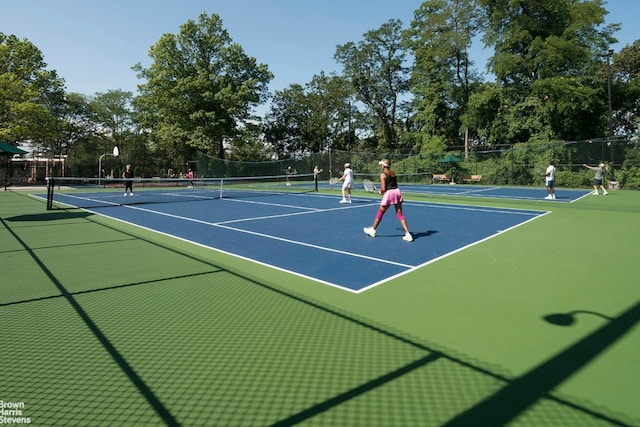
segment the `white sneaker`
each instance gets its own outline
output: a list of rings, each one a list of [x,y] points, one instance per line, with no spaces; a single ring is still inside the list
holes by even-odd
[[[404,241],[411,242],[413,241],[413,237],[412,237],[411,233],[406,233],[402,238]]]
[[[135,193],[131,192],[130,191],[129,196],[134,196],[134,194]]]
[[[376,230],[371,227],[364,227],[363,229],[364,233],[371,237],[375,237],[376,235]]]
[[[555,194],[556,193],[552,194],[552,199],[555,200],[556,198]]]
[[[125,191],[124,196],[127,196],[127,193]]]
[[[547,195],[544,199],[546,199],[551,200],[552,198],[552,196],[551,195]]]
[[[603,195],[608,195],[609,194],[606,190],[605,192],[604,190]]]
[[[347,200],[343,199],[338,203],[348,203]]]
[[[593,191],[592,194],[594,195],[598,195],[600,194],[596,191]]]

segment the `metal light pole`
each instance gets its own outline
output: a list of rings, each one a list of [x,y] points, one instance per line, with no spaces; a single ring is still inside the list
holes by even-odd
[[[352,121],[351,114],[352,114],[351,109],[351,101],[349,101],[348,104],[348,150],[350,150],[352,149],[351,144],[351,131],[352,133],[351,124],[352,126],[351,119]]]
[[[608,105],[608,144],[610,148],[610,161],[611,181],[615,181],[614,174],[614,149],[612,141],[613,134],[612,101],[611,76],[611,58],[613,54],[613,49],[609,49],[606,55],[607,61],[607,83]]]

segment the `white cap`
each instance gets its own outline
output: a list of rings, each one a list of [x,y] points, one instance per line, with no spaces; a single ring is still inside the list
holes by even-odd
[[[388,167],[390,166],[389,163],[388,163],[383,160],[381,160],[380,162],[379,160],[379,165],[386,166],[384,167]]]
[[[344,167],[350,168],[351,164],[350,166],[350,163],[346,163],[345,162]]]

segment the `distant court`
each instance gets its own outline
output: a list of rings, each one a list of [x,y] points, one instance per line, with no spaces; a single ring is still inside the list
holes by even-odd
[[[551,203],[571,203],[585,196],[589,195],[591,191],[587,189],[572,189],[556,188],[556,200],[543,200],[547,194],[544,186],[538,187],[521,187],[499,186],[455,184],[405,184],[401,187],[406,191],[415,193],[441,195],[464,196],[487,198],[529,200],[540,200]]]

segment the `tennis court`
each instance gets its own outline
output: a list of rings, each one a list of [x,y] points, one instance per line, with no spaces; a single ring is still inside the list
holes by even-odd
[[[359,191],[351,205],[339,205],[336,190],[222,198],[177,203],[133,203],[46,211],[44,199],[19,190],[0,194],[2,292],[0,296],[0,320],[5,327],[0,358],[4,370],[0,395],[6,409],[17,408],[36,425],[208,425],[223,426],[310,425],[449,426],[460,425],[640,425],[638,407],[640,292],[634,281],[639,254],[637,220],[639,193],[619,191],[604,197],[577,197],[573,204],[549,201],[409,193],[405,212],[416,238],[411,244],[401,240],[402,231],[392,211],[385,216],[376,238],[365,237],[361,229],[372,221],[378,201]],[[399,255],[393,262],[407,264],[396,271],[374,259]]]
[[[516,227],[545,214],[541,211],[413,202],[404,204],[404,212],[410,219],[415,241],[409,245],[401,239],[404,233],[394,213],[389,211],[374,240],[362,232],[362,227],[370,225],[377,210],[378,198],[355,197],[351,204],[339,204],[336,196],[312,192],[276,193],[229,190],[222,198],[216,185],[214,189],[186,190],[161,190],[162,197],[150,196],[158,190],[139,192],[133,197],[97,189],[92,192],[56,193],[56,202],[75,206],[92,205],[89,211],[177,238],[343,289],[357,292],[368,289]],[[174,198],[167,204],[168,197]]]

